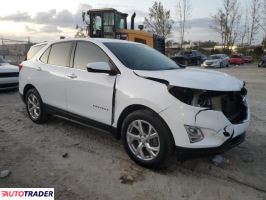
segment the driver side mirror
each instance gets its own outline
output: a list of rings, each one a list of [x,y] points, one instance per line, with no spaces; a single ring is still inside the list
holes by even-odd
[[[87,71],[89,72],[96,73],[105,73],[111,75],[115,75],[117,74],[115,70],[111,69],[108,63],[106,62],[95,62],[93,63],[88,63],[86,67],[87,67]]]
[[[96,63],[91,63],[87,64],[87,70],[88,72],[97,73],[103,73],[108,74],[112,76],[114,76],[118,73],[115,70],[111,69],[108,63],[104,62],[94,62]]]

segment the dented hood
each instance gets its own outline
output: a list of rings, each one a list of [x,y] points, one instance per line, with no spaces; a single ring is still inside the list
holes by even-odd
[[[153,78],[168,81],[170,85],[189,88],[216,91],[240,91],[244,84],[244,82],[234,77],[227,74],[211,70],[198,69],[192,68],[185,68],[183,69],[170,70],[158,71],[150,71],[134,70],[135,73],[140,76],[146,78]]]

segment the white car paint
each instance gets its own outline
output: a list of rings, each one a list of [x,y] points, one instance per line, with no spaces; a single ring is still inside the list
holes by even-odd
[[[78,70],[71,68],[54,66],[50,66],[42,63],[39,59],[42,54],[53,42],[51,42],[30,60],[23,62],[24,66],[20,73],[20,80],[19,91],[24,96],[24,88],[29,84],[33,85],[39,91],[44,103],[90,118],[115,128],[117,127],[119,118],[124,109],[132,105],[141,105],[149,108],[160,115],[170,129],[176,146],[190,148],[202,148],[219,147],[230,138],[234,138],[246,131],[249,125],[250,117],[249,109],[245,120],[238,124],[232,124],[221,111],[207,110],[205,108],[188,105],[182,102],[170,94],[165,84],[155,81],[146,78],[156,78],[168,81],[170,85],[189,88],[214,91],[239,91],[243,88],[244,82],[226,74],[212,71],[191,68],[162,71],[152,71],[132,70],[124,66],[119,60],[102,42],[130,43],[126,41],[103,39],[88,39],[72,39],[68,41],[80,40],[92,42],[100,47],[111,59],[121,73],[115,77],[107,74],[91,74],[84,70]],[[184,125],[196,126],[201,128],[205,138],[201,142],[192,143],[190,142],[186,131]],[[116,88],[115,105],[112,107],[113,86]],[[222,133],[225,128],[231,137],[225,137]],[[67,77],[74,73],[78,78],[73,80]],[[94,105],[102,108],[104,110],[94,109]],[[114,115],[112,120],[112,109],[114,109]],[[248,108],[248,100],[245,100]]]
[[[227,55],[223,54],[214,54],[216,55],[211,55],[211,57],[207,59],[203,62],[201,66],[205,68],[209,67],[216,68],[225,67],[229,66],[229,59],[230,59]],[[212,56],[217,57],[221,57],[218,59],[213,59]]]
[[[232,76],[228,75],[228,74],[215,71],[201,69],[189,68],[172,70],[158,71],[145,71],[137,70],[135,71],[138,75],[146,77],[152,77],[161,79],[166,80],[172,85],[183,87],[198,89],[218,91],[240,91],[243,86],[243,81],[241,81]]]
[[[4,90],[17,88],[18,86],[19,85],[13,86],[9,86],[5,84],[18,84],[19,79],[18,75],[14,77],[15,76],[9,76],[6,74],[13,73],[18,73],[19,71],[18,67],[5,62],[3,63],[0,62],[0,90]],[[1,86],[2,84],[2,88]]]

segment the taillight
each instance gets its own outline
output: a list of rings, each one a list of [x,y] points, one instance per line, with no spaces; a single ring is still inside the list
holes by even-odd
[[[23,64],[19,64],[18,66],[19,68],[19,70],[20,72],[23,66]]]

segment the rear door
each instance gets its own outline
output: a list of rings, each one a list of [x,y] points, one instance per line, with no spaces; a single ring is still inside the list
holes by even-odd
[[[109,74],[105,73],[88,72],[86,67],[88,63],[103,62],[109,63],[110,66],[109,58],[102,49],[95,44],[90,42],[85,41],[77,42],[73,62],[73,68],[69,68],[69,76],[66,87],[67,91],[68,111],[75,114],[109,125],[111,125],[112,114],[112,110],[113,92],[116,76],[110,76]]]
[[[69,69],[70,56],[72,48],[73,42],[59,42],[61,43],[56,43],[50,46],[43,54],[40,58],[40,62],[36,70],[38,71],[38,77],[35,79],[39,79],[36,82],[37,88],[41,95],[44,103],[49,104],[47,105],[53,106],[65,110],[67,109],[66,98],[66,86],[67,76],[66,78],[67,69]]]

